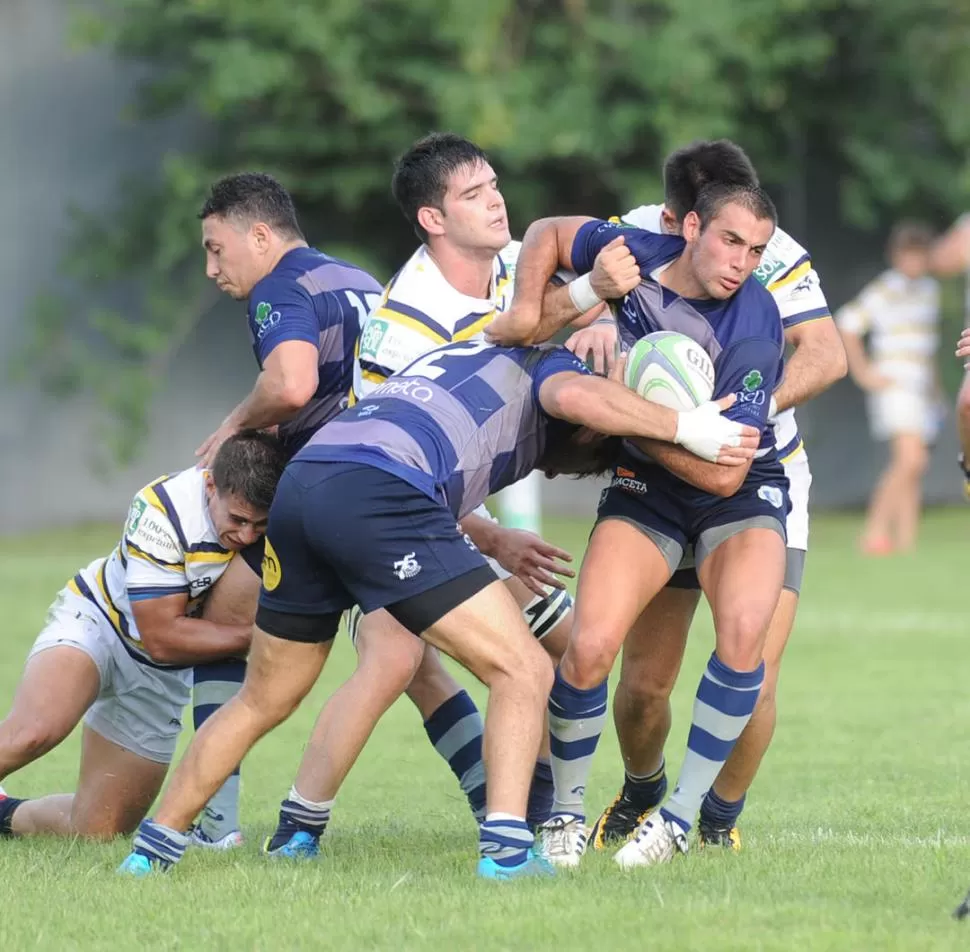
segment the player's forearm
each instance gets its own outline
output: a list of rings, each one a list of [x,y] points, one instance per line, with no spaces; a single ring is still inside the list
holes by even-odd
[[[546,305],[545,298],[549,283],[560,266],[568,266],[568,262],[561,262],[556,220],[552,219],[540,219],[530,225],[525,234],[516,266],[514,308],[521,315],[528,315],[534,323],[530,339],[521,343],[538,343],[551,337],[557,329],[579,314],[569,297],[568,288],[564,287],[553,289],[550,302]]]
[[[698,489],[711,494],[726,497],[733,495],[740,488],[751,464],[740,466],[727,466],[716,463],[711,463],[701,459],[682,447],[652,439],[635,439],[632,443],[674,475]]]
[[[238,429],[260,429],[286,422],[294,417],[304,405],[301,401],[302,394],[295,393],[295,388],[286,380],[264,371],[259,374],[252,391],[232,412],[226,422]]]
[[[806,402],[823,392],[846,374],[847,366],[846,352],[839,334],[833,323],[830,333],[815,335],[797,343],[793,354],[786,362],[784,380],[774,394],[777,410],[781,411]]]
[[[849,332],[842,332],[842,337],[847,363],[848,371],[853,380],[862,387],[867,378],[872,372],[872,366],[861,338],[856,334]]]
[[[461,519],[460,523],[462,531],[466,533],[482,554],[491,558],[495,552],[498,535],[502,530],[501,526],[483,517],[470,513]]]
[[[541,396],[543,404],[550,414],[566,421],[587,427],[606,436],[647,437],[673,442],[677,433],[677,412],[645,400],[633,391],[613,381],[595,377],[577,376],[557,386],[554,392]]]
[[[229,625],[215,624],[205,620],[181,616],[153,631],[142,631],[143,645],[153,660],[161,664],[188,665],[218,660],[222,658],[245,655],[249,647],[252,631],[252,625]]]

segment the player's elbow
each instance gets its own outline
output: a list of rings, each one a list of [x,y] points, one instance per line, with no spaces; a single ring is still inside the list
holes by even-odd
[[[282,410],[288,413],[295,413],[304,408],[314,395],[318,384],[316,377],[309,377],[305,375],[286,375],[279,381],[276,391],[278,404]]]
[[[182,660],[166,637],[163,629],[150,627],[139,629],[142,647],[152,660],[159,664],[177,664]]]
[[[719,465],[716,470],[707,489],[714,495],[724,498],[728,498],[736,494],[743,484],[748,471],[748,466],[735,466]]]
[[[848,371],[848,360],[841,335],[836,331],[827,350],[827,365],[829,369],[829,383],[832,384],[845,377]]]
[[[541,393],[541,401],[543,408],[549,416],[573,423],[582,423],[585,412],[589,405],[590,397],[582,376],[578,374],[567,379],[555,381],[552,386],[545,387]]]

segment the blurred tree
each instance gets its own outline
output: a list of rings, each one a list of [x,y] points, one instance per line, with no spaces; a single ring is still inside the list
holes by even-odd
[[[389,200],[388,188],[392,159],[415,138],[434,128],[461,131],[488,149],[504,176],[502,183],[516,227],[551,211],[604,213],[659,197],[661,159],[668,150],[696,138],[730,136],[746,146],[796,233],[806,227],[811,169],[825,169],[825,189],[845,222],[873,229],[901,210],[951,214],[970,193],[970,4],[957,0],[747,0],[741,5],[712,0],[259,0],[105,0],[78,20],[79,37],[151,67],[137,105],[144,117],[185,110],[205,117],[208,133],[195,153],[166,156],[159,181],[133,188],[115,217],[80,219],[72,252],[77,301],[41,301],[33,350],[49,386],[68,393],[82,386],[99,392],[122,436],[113,447],[122,458],[136,451],[127,424],[141,420],[165,368],[210,302],[201,269],[195,213],[209,181],[230,169],[259,168],[276,173],[292,191],[311,240],[346,253],[386,277],[415,241]],[[144,302],[135,319],[106,305],[119,285],[140,289]],[[68,323],[89,347],[66,346]]]

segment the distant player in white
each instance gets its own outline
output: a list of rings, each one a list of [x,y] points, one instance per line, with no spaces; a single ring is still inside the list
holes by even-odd
[[[427,352],[448,343],[480,339],[485,326],[511,305],[519,242],[511,241],[504,199],[487,156],[469,140],[453,134],[433,134],[419,141],[399,159],[392,184],[393,195],[423,243],[387,285],[381,300],[362,327],[355,370],[354,393],[360,399]],[[360,661],[354,675],[330,698],[319,719],[288,799],[282,804],[278,829],[267,845],[269,852],[287,851],[291,835],[301,831],[319,836],[324,830],[336,792],[380,716],[405,689],[421,713],[429,739],[454,772],[474,814],[481,819],[485,805],[484,768],[481,752],[483,721],[472,699],[443,667],[435,650],[415,639],[382,610],[362,618],[355,612],[351,622]],[[571,621],[571,598],[554,576],[574,574],[563,564],[569,555],[529,532],[501,527],[482,506],[475,515],[462,519],[462,526],[518,599],[531,630],[555,658],[563,650]],[[552,777],[547,758],[540,753],[530,799],[528,819],[534,826],[547,819],[552,800]],[[568,290],[560,289],[552,302],[569,303]]]
[[[265,530],[269,506],[284,465],[283,451],[274,438],[248,430],[224,440],[209,471],[192,468],[149,484],[134,496],[120,542],[107,558],[98,559],[77,573],[57,597],[30,654],[9,715],[0,723],[0,780],[52,750],[83,720],[82,758],[76,793],[29,799],[0,796],[0,835],[26,835],[39,833],[104,837],[133,832],[157,795],[175,751],[183,710],[190,698],[193,664],[246,655],[252,625],[220,625],[199,618],[203,601],[239,550],[258,541]]]
[[[890,268],[866,285],[859,294],[840,309],[835,319],[843,336],[851,377],[866,394],[873,438],[890,443],[890,461],[873,490],[861,544],[864,552],[875,555],[908,550],[915,544],[920,514],[922,482],[929,460],[929,447],[936,438],[943,416],[942,395],[935,363],[939,340],[939,283],[928,273],[933,233],[927,226],[916,222],[902,222],[892,229],[887,248]]]
[[[779,456],[789,479],[792,510],[787,520],[787,565],[784,587],[767,635],[764,652],[765,678],[756,710],[704,802],[697,830],[701,843],[741,848],[737,823],[746,795],[773,734],[776,718],[775,698],[780,661],[795,619],[808,541],[808,497],[811,478],[807,457],[795,421],[793,408],[823,391],[847,372],[844,350],[807,251],[781,229],[777,227],[754,274],[771,292],[782,315],[786,341],[795,350],[786,363],[784,381],[773,396],[773,419]],[[592,828],[590,839],[595,849],[624,841],[663,799],[667,786],[663,747],[671,725],[670,698],[699,596],[694,569],[686,564],[645,610],[625,646],[620,677],[614,696],[613,712],[625,768],[624,787]],[[707,183],[756,184],[757,174],[743,150],[731,141],[698,142],[670,154],[664,166],[665,205],[640,206],[623,216],[624,222],[652,231],[677,234],[701,187]],[[615,345],[615,326],[608,316],[572,337],[566,346],[595,363],[607,365]],[[580,303],[587,306],[594,300],[579,293]]]

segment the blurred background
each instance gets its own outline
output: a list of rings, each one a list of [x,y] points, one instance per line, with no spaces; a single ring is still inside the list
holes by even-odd
[[[434,129],[464,133],[487,150],[500,174],[515,236],[540,214],[615,214],[662,197],[660,169],[665,153],[696,138],[730,137],[746,148],[779,208],[782,226],[810,250],[833,311],[883,268],[885,234],[900,216],[918,216],[943,231],[970,205],[970,4],[960,0],[746,0],[742,5],[710,0],[110,0],[94,4],[52,0],[3,0],[0,4],[0,279],[5,305],[0,312],[0,438],[0,533],[118,517],[134,490],[155,475],[191,464],[193,450],[250,388],[255,372],[242,306],[222,299],[204,278],[197,214],[206,186],[218,175],[242,169],[269,170],[292,191],[309,242],[389,278],[413,249],[416,240],[388,195],[392,160],[416,138]],[[846,380],[798,413],[815,476],[814,509],[861,506],[884,460],[884,449],[869,439],[861,392]],[[963,370],[951,353],[964,317],[962,280],[945,281],[940,370],[951,406]],[[952,411],[935,450],[926,496],[936,504],[960,498]],[[596,497],[590,486],[561,481],[543,488],[549,511],[586,513]]]

